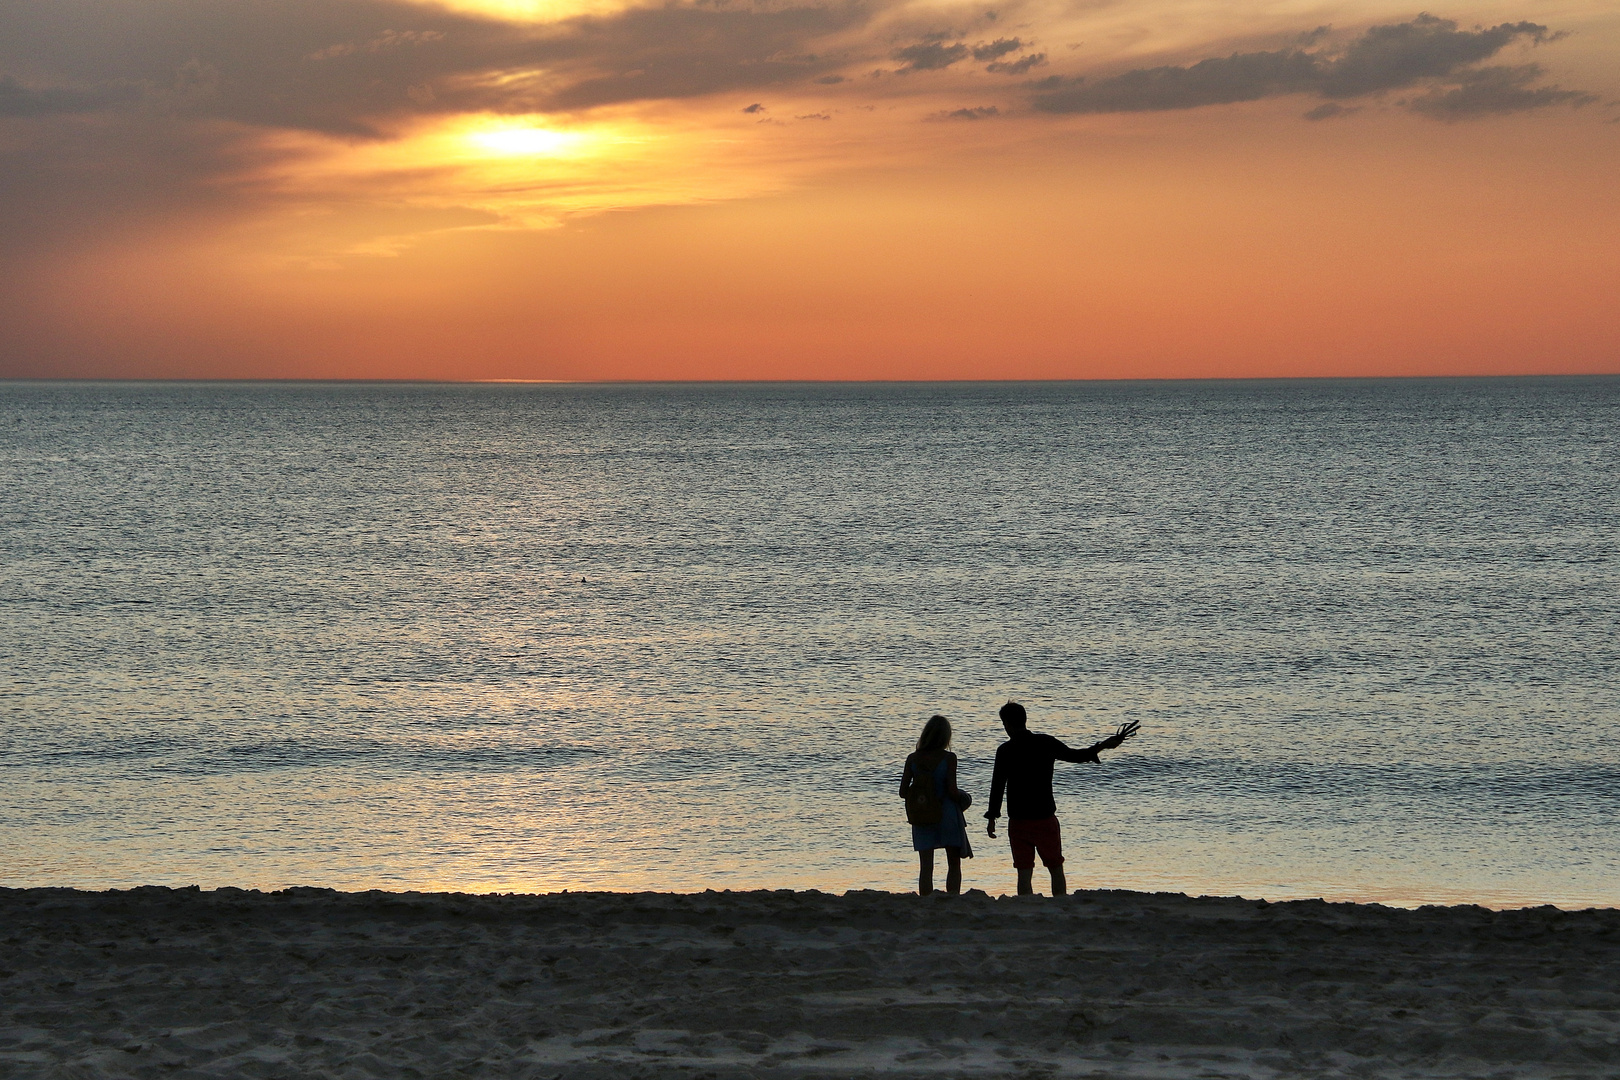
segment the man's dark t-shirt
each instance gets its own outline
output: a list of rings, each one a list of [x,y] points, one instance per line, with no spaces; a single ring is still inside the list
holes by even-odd
[[[999,817],[1004,791],[1007,797],[1008,817],[1012,820],[1041,820],[1055,816],[1055,804],[1052,788],[1054,761],[1059,760],[1071,762],[1095,762],[1099,760],[1097,747],[1074,750],[1054,737],[1042,733],[1025,732],[1000,745],[996,754],[990,803],[986,818]]]

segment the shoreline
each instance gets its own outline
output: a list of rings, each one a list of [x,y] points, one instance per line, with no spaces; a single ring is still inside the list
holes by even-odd
[[[292,889],[275,892],[147,886],[126,891],[0,888],[0,1072],[18,1076],[433,1076],[758,1078],[911,1075],[1186,1077],[1377,1076],[1613,1077],[1620,1068],[1620,909],[1419,907],[1084,890],[1068,898],[796,892],[470,894]]]
[[[548,891],[490,888],[354,888],[308,885],[219,886],[150,884],[94,886],[74,885],[0,885],[0,899],[23,894],[104,897],[174,894],[244,898],[301,897],[390,897],[440,901],[508,898],[514,900],[593,896],[605,898],[651,897],[676,898],[763,897],[777,895],[797,895],[832,899],[868,896],[920,899],[914,891],[901,891],[857,885],[851,887],[803,885],[777,888],[737,887],[692,889],[588,887]],[[1376,898],[1346,898],[1338,894],[1276,898],[1234,893],[1197,893],[1173,888],[1157,889],[1149,887],[1092,888],[1073,886],[1070,897],[1120,895],[1202,901],[1228,901],[1262,906],[1311,905],[1390,911],[1477,910],[1498,913],[1549,911],[1569,913],[1620,911],[1620,902],[1492,896],[1474,900],[1406,898],[1397,894]],[[963,888],[964,899],[1017,900],[1009,877],[1007,890],[997,892],[976,886]],[[1037,899],[1046,899],[1047,881],[1039,875],[1036,881]]]
[[[701,890],[584,888],[549,891],[369,888],[365,889],[307,885],[261,887],[141,884],[109,887],[0,885],[0,909],[6,900],[20,895],[98,897],[182,895],[229,898],[395,898],[434,901],[505,899],[517,901],[569,897],[697,899],[701,898],[795,896],[829,899],[872,897],[908,898],[914,900],[950,899],[938,888],[934,897],[922,898],[913,891],[898,891],[864,887],[844,888],[706,888]],[[1075,888],[1057,903],[1080,897],[1129,896],[1203,902],[1210,901],[1281,907],[1297,905],[1404,912],[1461,910],[1506,913],[1543,911],[1576,914],[1591,912],[1620,912],[1620,904],[1592,903],[1576,906],[1542,900],[1503,903],[1476,901],[1339,899],[1317,896],[1271,899],[1267,897],[1136,888]],[[994,892],[974,886],[963,890],[961,897],[969,900],[1020,901],[1012,891]],[[1037,900],[1048,900],[1045,880],[1036,880]]]

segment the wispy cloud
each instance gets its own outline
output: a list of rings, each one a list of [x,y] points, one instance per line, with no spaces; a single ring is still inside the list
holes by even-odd
[[[968,45],[959,42],[948,45],[940,42],[928,42],[895,49],[890,57],[905,64],[901,71],[924,71],[941,70],[968,58],[972,54]]]
[[[1408,101],[1408,106],[1415,111],[1444,120],[1457,120],[1492,114],[1510,113],[1563,104],[1579,106],[1598,101],[1595,95],[1553,87],[1529,85],[1544,76],[1540,64],[1526,64],[1517,66],[1491,66],[1468,72],[1453,85],[1434,88]]]
[[[973,59],[984,62],[994,61],[1010,53],[1019,51],[1023,46],[1023,42],[1018,38],[1002,38],[988,43],[979,45],[972,48]]]
[[[945,121],[962,120],[979,120],[991,118],[1000,115],[1000,110],[994,106],[982,106],[978,107],[967,107],[943,111],[933,115],[928,119]]]
[[[1141,68],[1104,78],[1052,78],[1037,85],[1034,108],[1050,113],[1097,113],[1174,110],[1251,101],[1289,94],[1311,94],[1330,99],[1351,99],[1422,86],[1427,92],[1408,103],[1414,111],[1447,118],[1514,111],[1588,100],[1588,95],[1555,87],[1527,86],[1544,73],[1536,64],[1512,68],[1474,68],[1516,41],[1539,45],[1558,37],[1545,26],[1528,21],[1464,31],[1455,21],[1425,14],[1403,23],[1373,26],[1340,50],[1293,48],[1232,54],[1187,65]],[[1313,110],[1318,120],[1340,113]]]
[[[384,32],[364,42],[345,42],[331,45],[310,54],[309,58],[315,60],[334,59],[362,52],[375,53],[416,44],[444,40],[443,32],[434,30],[414,31],[385,30]]]
[[[986,71],[1013,76],[1025,74],[1032,68],[1046,64],[1047,57],[1045,53],[1035,53],[1021,57],[1014,61],[995,61],[986,65]]]
[[[1003,58],[1026,48],[1028,44],[1018,37],[998,39],[970,45],[967,41],[948,41],[946,37],[936,36],[927,40],[893,50],[889,58],[903,63],[900,73],[944,70],[969,59],[984,64],[987,71],[1018,76],[1045,62],[1045,53],[1032,54],[1008,61]]]

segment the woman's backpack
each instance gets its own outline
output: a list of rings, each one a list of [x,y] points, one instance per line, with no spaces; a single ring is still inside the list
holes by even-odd
[[[920,755],[914,755],[909,759],[908,766],[912,772],[912,782],[905,799],[907,822],[913,825],[930,826],[939,824],[943,816],[943,803],[938,793],[933,773],[941,758],[935,757],[931,765],[925,769]]]

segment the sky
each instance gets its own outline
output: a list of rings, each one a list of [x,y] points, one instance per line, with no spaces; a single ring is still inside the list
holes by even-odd
[[[1426,10],[1394,2],[1225,4],[1198,0],[670,0],[455,0],[0,0],[0,378],[320,378],[490,380],[1135,378],[1620,373],[1620,7],[1607,0],[1494,0]]]

